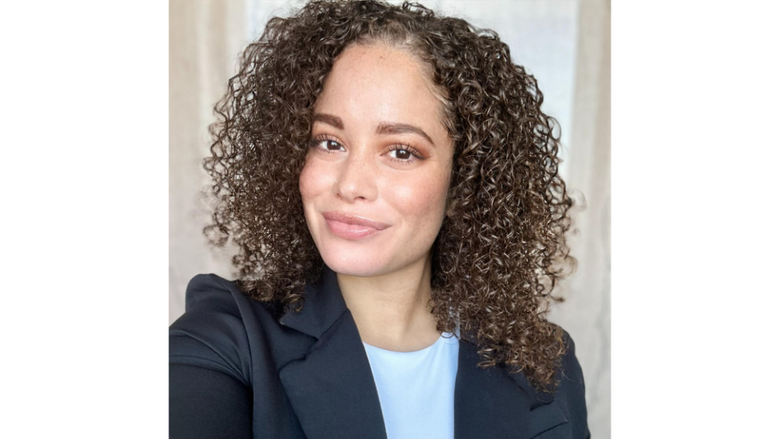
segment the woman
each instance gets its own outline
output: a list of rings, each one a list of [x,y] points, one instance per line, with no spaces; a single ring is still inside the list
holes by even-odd
[[[476,31],[463,20],[438,16],[418,5],[391,6],[380,2],[316,2],[311,2],[290,19],[272,18],[259,41],[249,46],[223,100],[215,107],[222,120],[213,126],[213,156],[204,165],[214,179],[213,192],[219,201],[206,234],[219,246],[231,238],[241,250],[233,259],[239,278],[233,283],[212,275],[195,277],[187,290],[187,312],[171,326],[170,405],[171,437],[368,438],[588,437],[582,375],[568,335],[544,319],[545,305],[556,282],[572,264],[564,239],[571,202],[557,171],[558,140],[553,134],[554,121],[540,111],[542,96],[533,77],[511,62],[507,48],[491,31]]]

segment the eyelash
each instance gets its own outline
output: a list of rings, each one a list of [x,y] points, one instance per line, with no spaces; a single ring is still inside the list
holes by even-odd
[[[410,153],[413,159],[406,160],[390,157],[394,162],[402,164],[408,164],[412,163],[416,160],[424,160],[425,158],[421,152],[412,146],[404,143],[399,143],[392,146],[382,154],[389,154],[395,151],[405,151]],[[327,135],[320,135],[311,139],[310,144],[310,148],[317,149],[327,154],[331,154],[337,152],[337,151],[319,147],[320,143],[329,141],[334,142],[343,148],[343,145],[334,137]]]

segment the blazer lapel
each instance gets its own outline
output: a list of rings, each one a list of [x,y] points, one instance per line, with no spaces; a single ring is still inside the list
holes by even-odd
[[[301,357],[279,368],[279,375],[293,409],[307,437],[313,439],[338,438],[374,438],[387,439],[379,399],[371,369],[355,323],[342,298],[335,273],[326,267],[318,284],[307,286],[304,308],[299,312],[288,312],[280,320],[281,324],[313,337],[312,346],[308,352],[302,352]],[[559,425],[568,423],[568,419],[552,395],[536,391],[522,374],[508,374],[502,367],[480,368],[476,365],[481,361],[474,344],[461,340],[459,346],[458,368],[455,387],[455,439],[506,438],[559,438],[567,429],[555,429]]]
[[[490,438],[534,438],[568,421],[563,412],[553,399],[552,395],[536,391],[522,374],[508,374],[502,367],[491,367],[484,370],[476,365],[481,361],[475,345],[461,340],[459,347],[459,361],[455,389],[455,439]]]
[[[316,339],[310,352],[304,358],[291,362],[280,369],[279,374],[287,395],[307,438],[387,438],[379,400],[370,366],[355,323],[342,298],[335,275],[331,270],[324,269],[320,283],[307,288],[305,305],[299,313],[288,312],[281,320],[282,324],[308,334]]]

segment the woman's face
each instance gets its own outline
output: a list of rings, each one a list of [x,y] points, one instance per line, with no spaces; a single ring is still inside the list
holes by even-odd
[[[311,145],[299,182],[308,227],[325,263],[337,273],[355,276],[377,276],[425,266],[445,214],[454,147],[441,120],[442,106],[432,91],[432,86],[422,71],[420,62],[406,53],[381,45],[352,45],[341,54],[333,66],[315,106]]]

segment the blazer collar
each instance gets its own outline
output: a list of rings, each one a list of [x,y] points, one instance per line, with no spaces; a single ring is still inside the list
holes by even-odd
[[[307,437],[311,439],[342,438],[371,438],[386,439],[386,433],[378,395],[369,363],[358,330],[341,294],[335,273],[326,267],[317,283],[306,288],[304,308],[298,312],[287,312],[280,321],[284,325],[314,337],[316,341],[305,356],[280,368],[279,375],[290,402]]]
[[[280,368],[279,374],[293,408],[307,437],[312,439],[338,437],[386,438],[380,402],[367,356],[354,321],[342,297],[335,273],[326,267],[317,283],[306,287],[304,308],[297,312],[288,312],[279,320],[282,324],[315,338],[310,351],[301,358]],[[477,366],[481,359],[473,343],[461,340],[459,344],[459,354],[455,388],[455,438],[531,438],[568,421],[562,410],[549,394],[536,391],[523,374],[509,374],[501,367],[481,368]]]
[[[299,311],[288,311],[280,318],[280,323],[284,325],[316,338],[320,339],[324,332],[348,311],[339,287],[336,275],[331,269],[325,266],[317,283],[306,286],[304,297],[304,307]]]

